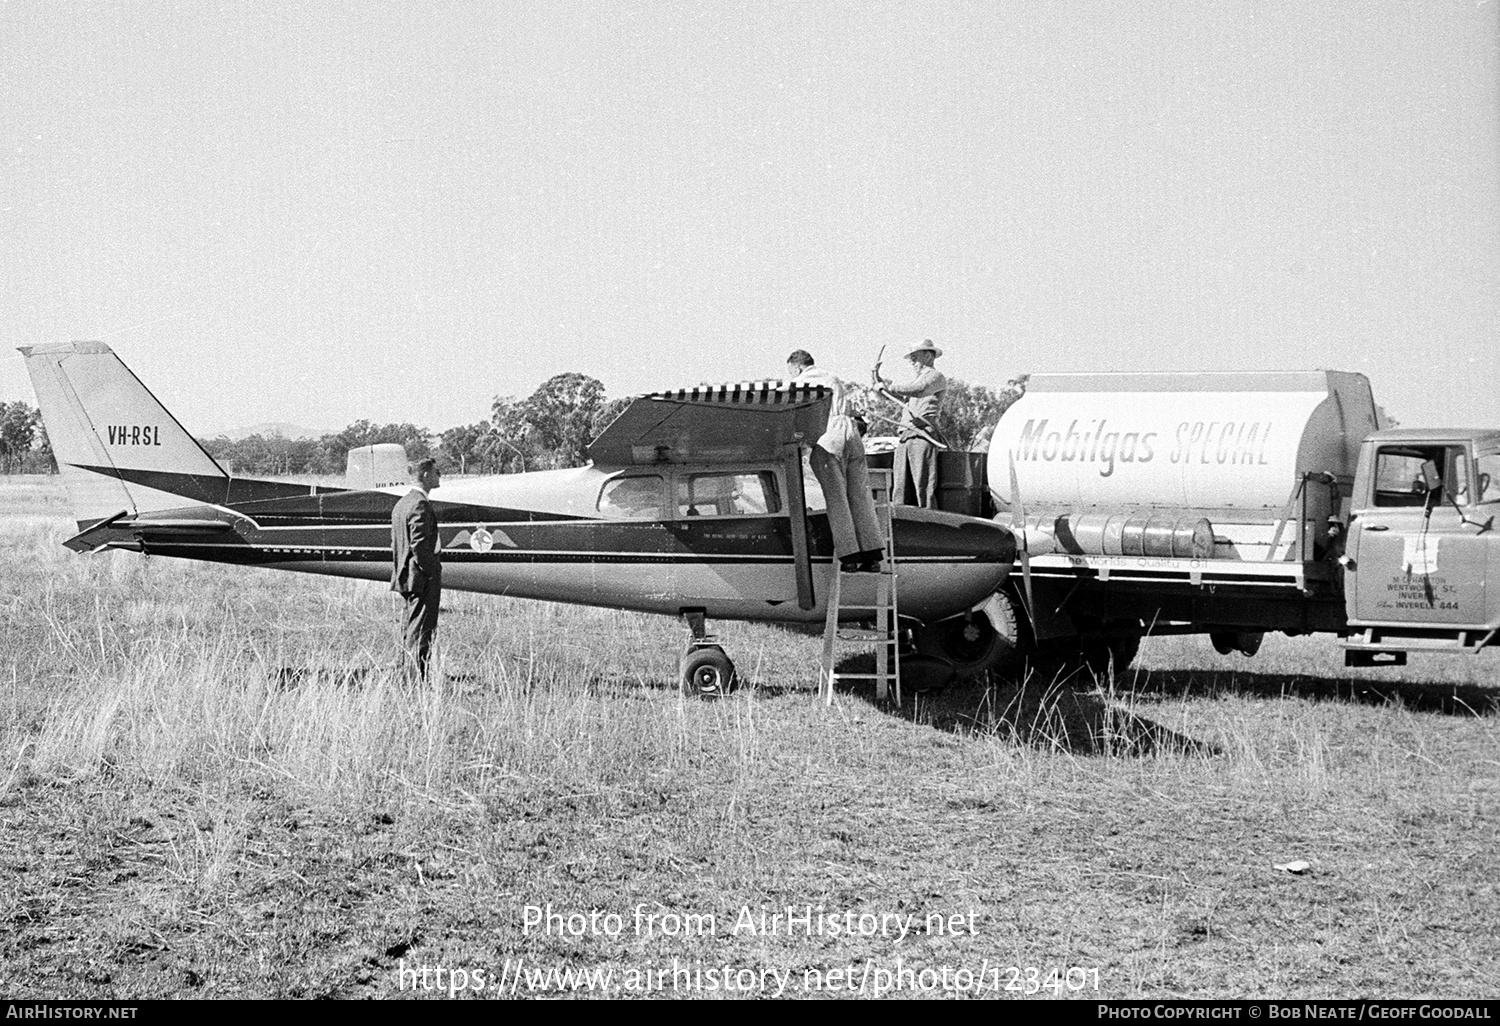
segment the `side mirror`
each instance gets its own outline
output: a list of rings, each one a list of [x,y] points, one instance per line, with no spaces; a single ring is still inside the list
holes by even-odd
[[[1420,473],[1423,485],[1428,492],[1436,491],[1442,487],[1442,477],[1436,461],[1428,459],[1423,462]]]

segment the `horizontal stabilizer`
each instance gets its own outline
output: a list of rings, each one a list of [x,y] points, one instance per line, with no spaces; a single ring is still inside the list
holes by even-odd
[[[220,534],[233,531],[235,523],[209,518],[147,518],[132,516],[126,511],[120,511],[66,540],[64,546],[76,552],[95,551],[125,537],[148,542],[155,537],[169,537],[176,538],[186,535]]]
[[[183,518],[163,519],[154,519],[138,518],[133,520],[121,522],[115,526],[128,526],[140,532],[177,533],[214,533],[233,530],[233,524],[225,521],[210,519],[187,519]]]

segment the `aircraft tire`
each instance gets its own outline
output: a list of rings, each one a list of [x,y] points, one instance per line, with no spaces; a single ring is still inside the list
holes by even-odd
[[[1020,620],[1015,602],[1006,592],[999,592],[989,598],[981,610],[918,628],[915,638],[918,653],[944,660],[953,667],[953,672],[960,678],[974,677],[991,670],[1003,670],[1020,660],[1022,649]]]
[[[734,665],[725,652],[719,647],[701,647],[686,651],[680,661],[680,687],[685,695],[707,699],[726,696],[736,685]]]

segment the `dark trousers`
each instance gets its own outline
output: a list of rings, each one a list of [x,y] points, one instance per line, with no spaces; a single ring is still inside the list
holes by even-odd
[[[924,439],[914,438],[901,441],[895,459],[895,491],[897,500],[904,504],[927,508],[937,508],[938,478],[938,448]]]
[[[430,580],[422,593],[402,593],[406,603],[404,626],[404,651],[403,670],[407,675],[419,678],[426,678],[431,646],[437,630],[441,592],[441,579]]]

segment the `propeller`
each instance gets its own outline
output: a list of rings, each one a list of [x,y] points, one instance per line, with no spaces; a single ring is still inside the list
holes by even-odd
[[[1012,514],[1012,531],[1018,542],[1018,552],[1022,568],[1023,589],[1027,615],[1034,621],[1034,603],[1030,559],[1031,540],[1027,525],[1025,511],[1018,482],[1013,448],[1008,454],[1010,483],[1010,502]]]

